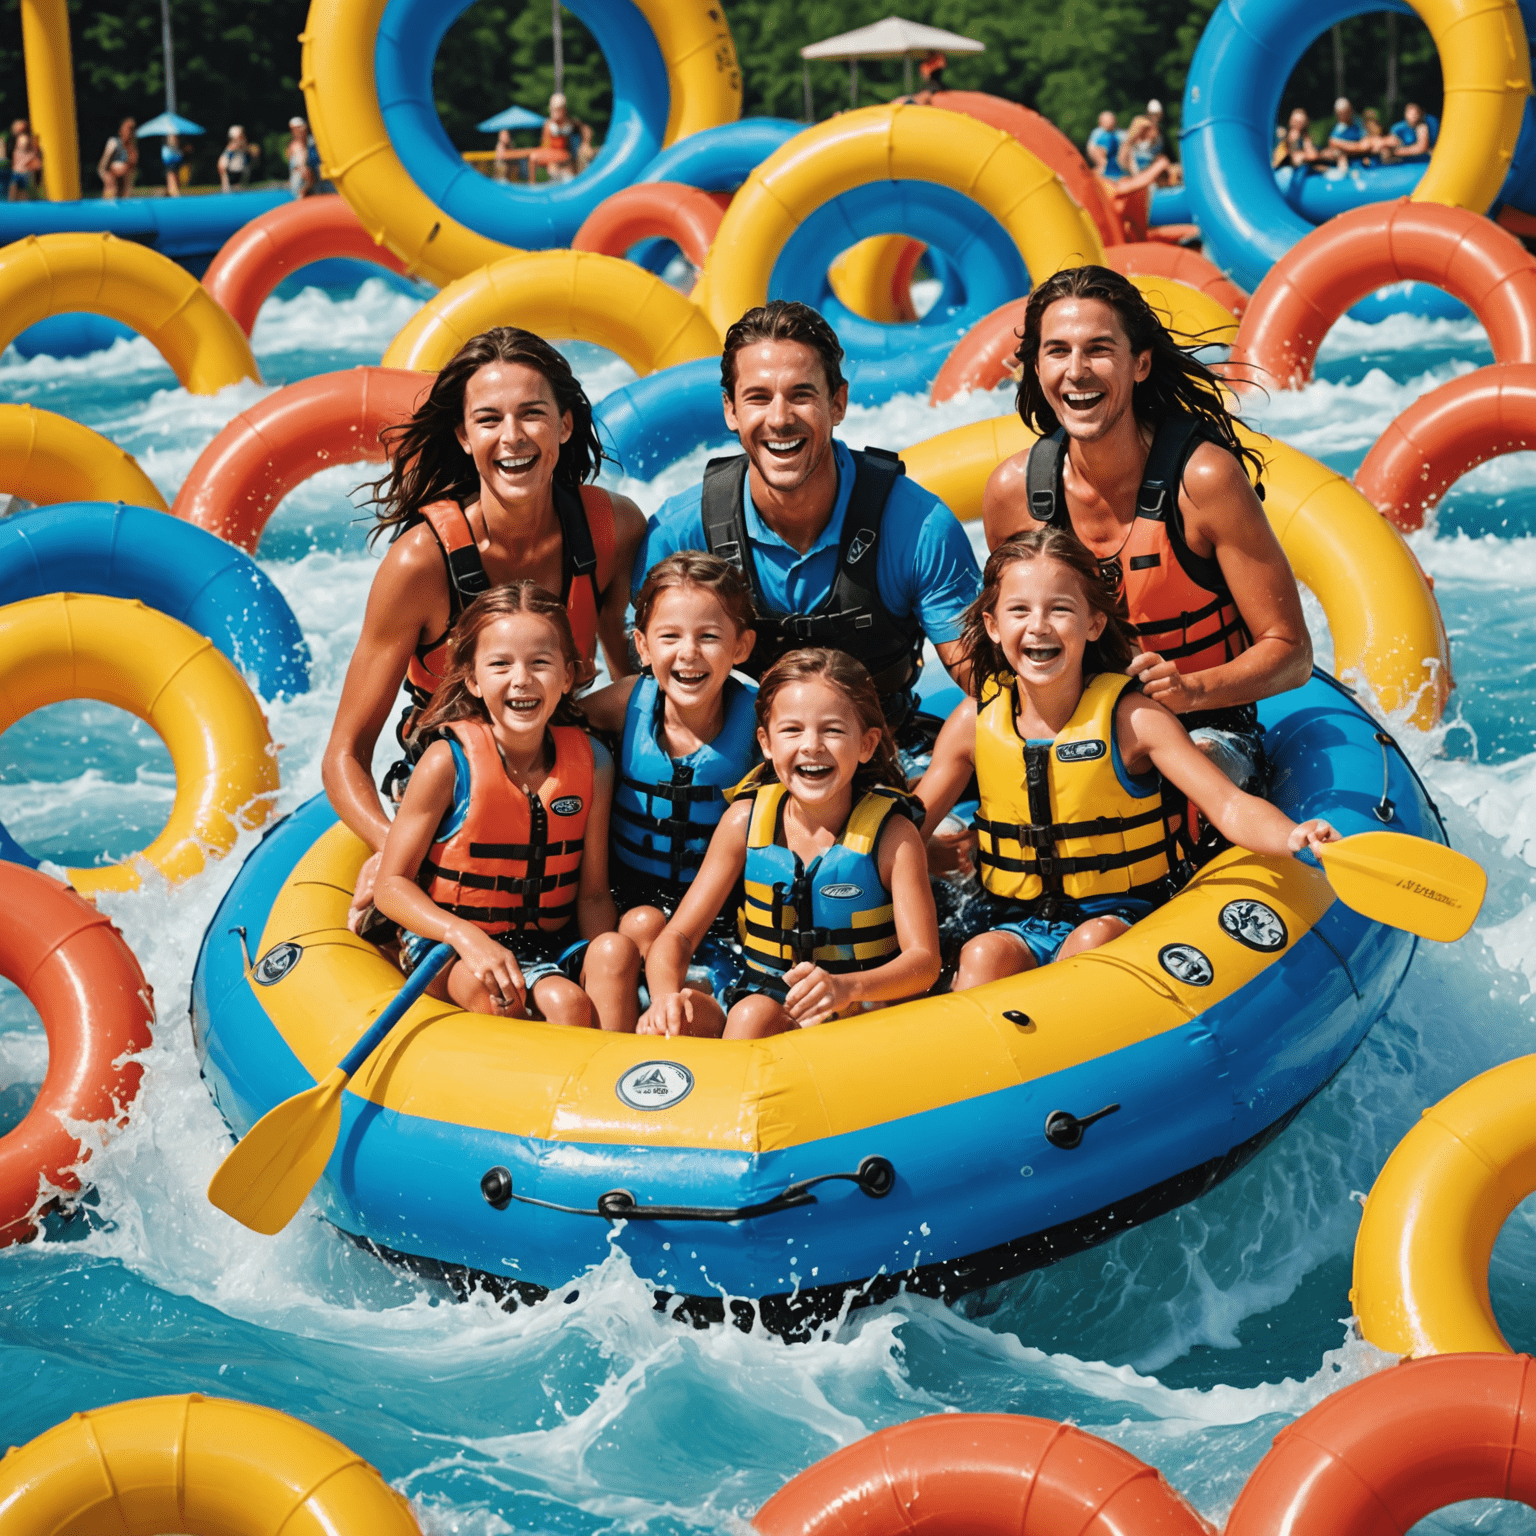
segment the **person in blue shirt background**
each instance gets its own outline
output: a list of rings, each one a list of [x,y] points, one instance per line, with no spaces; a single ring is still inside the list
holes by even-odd
[[[670,498],[650,520],[633,570],[634,591],[657,561],[684,549],[706,550],[734,563],[746,576],[759,618],[758,641],[744,669],[757,677],[784,652],[806,646],[830,646],[858,657],[874,677],[890,725],[910,743],[920,738],[913,689],[925,636],[962,687],[968,674],[960,652],[961,614],[979,590],[979,571],[967,536],[952,512],[930,492],[906,477],[897,459],[878,450],[852,451],[832,435],[846,414],[848,387],[841,373],[842,349],[832,329],[816,310],[796,302],[774,301],[748,312],[727,331],[721,364],[725,422],[741,443],[744,455],[711,462],[702,484]]]
[[[1374,147],[1367,139],[1364,128],[1355,116],[1352,104],[1347,98],[1339,97],[1334,104],[1336,120],[1331,130],[1323,155],[1334,162],[1347,164],[1350,159],[1368,156]]]
[[[1117,116],[1112,110],[1105,110],[1099,114],[1097,126],[1091,133],[1087,142],[1087,156],[1096,173],[1110,180],[1119,180],[1125,173],[1119,159],[1121,137],[1117,129]]]
[[[1429,156],[1438,135],[1438,121],[1426,114],[1418,103],[1410,102],[1405,105],[1403,119],[1392,126],[1391,135],[1397,142],[1391,149],[1392,158],[1398,161],[1425,158]]]

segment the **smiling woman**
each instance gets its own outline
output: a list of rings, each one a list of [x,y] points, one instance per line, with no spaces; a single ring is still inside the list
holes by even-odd
[[[634,503],[589,485],[602,460],[589,402],[562,355],[530,332],[502,327],[474,337],[449,361],[411,417],[390,432],[391,468],[375,488],[379,514],[374,536],[386,534],[391,544],[374,580],[358,645],[350,663],[322,769],[327,792],[338,814],[378,854],[391,826],[373,779],[373,752],[403,682],[412,700],[396,731],[404,757],[388,771],[384,792],[396,792],[408,777],[417,754],[411,728],[443,678],[448,634],[469,602],[490,588],[528,577],[563,599],[583,668],[590,666],[600,638],[611,675],[624,676],[629,669],[623,625],[630,571],[645,523]],[[370,902],[376,860],[369,860],[357,884],[358,913]]]

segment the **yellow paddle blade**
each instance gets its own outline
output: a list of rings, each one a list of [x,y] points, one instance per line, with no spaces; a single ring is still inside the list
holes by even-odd
[[[1463,938],[1477,917],[1486,892],[1487,874],[1473,859],[1439,843],[1400,833],[1377,831],[1354,835],[1314,849],[1336,894],[1349,907],[1374,920],[1442,943]]]
[[[229,1153],[211,1181],[207,1191],[210,1202],[252,1230],[271,1236],[282,1230],[295,1215],[321,1175],[335,1147],[341,1120],[341,1093],[349,1075],[338,1067],[316,1086],[277,1105],[257,1122]]]

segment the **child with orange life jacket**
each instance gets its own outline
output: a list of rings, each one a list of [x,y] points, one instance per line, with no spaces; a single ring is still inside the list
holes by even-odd
[[[915,791],[925,807],[925,833],[939,825],[975,773],[981,801],[975,824],[982,881],[991,901],[991,926],[963,948],[954,990],[993,981],[1106,943],[1174,894],[1181,861],[1178,839],[1186,796],[1197,802],[1227,839],[1251,851],[1276,856],[1338,839],[1324,820],[1296,825],[1276,807],[1237,788],[1197,747],[1176,715],[1140,693],[1138,681],[1122,672],[1137,650],[1123,622],[1123,599],[1102,581],[1092,554],[1070,533],[1047,527],[1012,536],[987,561],[981,594],[966,612],[963,634],[975,696],[955,709],[939,735],[931,765]]]
[[[472,1011],[629,1032],[635,1028],[640,955],[631,940],[615,931],[616,911],[608,886],[607,840],[614,771],[607,751],[589,736],[571,697],[582,666],[564,603],[534,582],[521,581],[491,590],[468,605],[450,637],[446,672],[417,725],[417,736],[428,740],[382,850],[374,902],[403,929],[402,954],[411,966],[435,943],[450,942],[460,956],[434,990]]]
[[[650,570],[635,600],[634,642],[644,670],[586,697],[582,709],[593,726],[622,739],[610,837],[610,879],[622,915],[619,926],[645,956],[699,872],[712,835],[726,809],[728,792],[760,761],[755,714],[756,685],[731,676],[753,649],[755,617],[750,592],[741,571],[718,556],[685,550],[667,557]],[[733,945],[735,906],[732,902],[693,956],[693,971],[706,973],[717,996],[740,977]]]
[[[935,984],[940,968],[938,924],[922,843],[910,819],[916,815],[874,685],[865,666],[838,650],[806,649],[787,653],[763,676],[756,700],[757,740],[767,760],[736,788],[699,871],[668,926],[651,944],[646,965],[652,1004],[641,1021],[640,1032],[755,1038],[813,1025],[919,995]],[[687,986],[688,961],[740,883],[745,893],[738,920],[747,979],[723,1002]]]

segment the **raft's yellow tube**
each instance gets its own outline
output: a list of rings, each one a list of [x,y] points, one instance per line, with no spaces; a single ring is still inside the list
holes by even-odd
[[[1365,1338],[1380,1349],[1406,1356],[1511,1350],[1492,1312],[1487,1277],[1493,1246],[1507,1217],[1536,1187],[1536,1055],[1527,1055],[1477,1076],[1426,1112],[1392,1152],[1367,1198],[1355,1247],[1351,1298]]]
[[[248,341],[236,322],[183,267],[147,247],[102,233],[63,233],[29,237],[0,249],[0,351],[27,327],[52,315],[82,310],[106,315],[136,330],[156,347],[189,393],[210,394],[241,380],[262,381]]]
[[[74,1416],[6,1455],[0,1466],[0,1527],[11,1536],[151,1536],[174,1531],[193,1536],[420,1536],[407,1500],[390,1488],[372,1466],[334,1438],[275,1409],[194,1395],[131,1400]]]
[[[21,19],[28,114],[44,158],[43,191],[48,202],[73,201],[81,197],[78,137],[69,21],[66,0],[21,0]]]
[[[27,405],[0,404],[0,493],[18,497],[39,506],[79,500],[121,502],[168,511],[160,492],[131,455],[96,432],[61,415]]]
[[[837,257],[828,270],[828,280],[834,295],[855,314],[872,321],[889,324],[915,321],[916,317],[908,295],[905,304],[897,289],[904,266],[908,275],[925,248],[922,242],[899,234],[874,236],[860,241]]]
[[[1361,673],[1386,712],[1408,711],[1412,724],[1426,730],[1440,718],[1449,692],[1449,647],[1433,594],[1402,537],[1345,478],[1292,447],[1239,426],[1242,437],[1265,457],[1266,511],[1298,579],[1316,594],[1329,620],[1338,676]],[[1002,460],[1027,448],[1036,438],[1015,416],[968,424],[903,450],[908,473],[965,519],[978,518],[987,477]]]
[[[131,863],[68,870],[69,883],[84,894],[139,887],[141,858],[172,883],[189,877],[232,847],[240,831],[265,821],[279,783],[275,754],[259,704],[230,662],[202,634],[136,601],[102,596],[58,593],[0,607],[0,733],[34,710],[68,699],[93,698],[131,712],[149,724],[165,742],[176,770],[176,795],[166,827]]]
[[[551,338],[585,340],[617,353],[640,374],[693,359],[718,354],[721,344],[704,313],[693,302],[652,274],[622,258],[567,250],[518,254],[504,258],[448,286],[419,311],[390,344],[381,366],[432,371],[441,369],[468,339],[495,325],[517,325]]]
[[[697,132],[739,120],[742,106],[741,74],[734,41],[722,7],[713,0],[636,0],[636,5],[653,30],[667,70],[671,99],[664,147]]]
[[[1010,135],[962,115],[930,107],[894,105],[850,111],[795,136],[755,170],[733,200],[718,231],[704,275],[703,303],[720,335],[745,311],[765,301],[773,265],[799,223],[830,199],[857,186],[888,179],[921,179],[962,191],[994,215],[1013,238],[1036,282],[1065,266],[1102,262],[1105,254],[1097,228],[1046,165]]]

